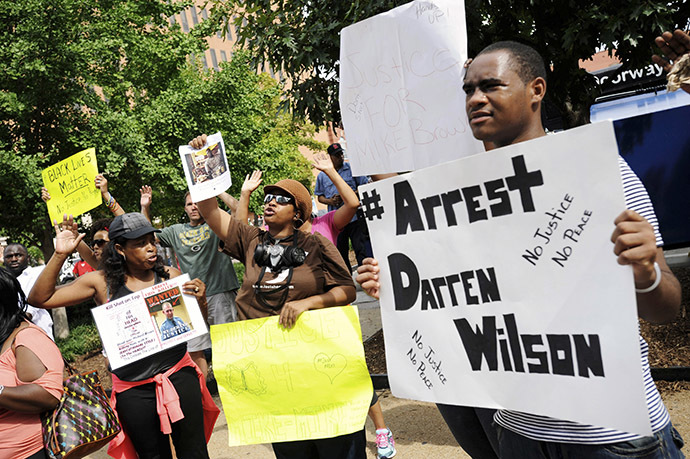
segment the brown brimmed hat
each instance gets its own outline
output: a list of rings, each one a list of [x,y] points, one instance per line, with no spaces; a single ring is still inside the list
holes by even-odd
[[[264,186],[264,194],[280,194],[279,192],[287,193],[290,196],[295,200],[295,206],[300,212],[300,218],[305,222],[311,214],[312,204],[311,197],[305,186],[296,180],[288,179],[283,179],[272,185]]]

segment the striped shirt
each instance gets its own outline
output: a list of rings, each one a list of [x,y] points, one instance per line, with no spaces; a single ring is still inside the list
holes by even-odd
[[[593,426],[510,410],[498,410],[494,417],[494,421],[501,426],[527,438],[538,441],[544,441],[585,444],[606,444],[642,438],[640,434],[635,434],[602,427]],[[658,248],[664,244],[658,229],[658,222],[650,199],[642,183],[623,158],[619,157],[619,165],[625,198],[626,207],[635,211],[645,218],[653,226]],[[643,337],[639,336],[641,359],[644,381],[646,403],[653,432],[657,432],[666,426],[671,419],[652,378],[648,358],[648,346]]]

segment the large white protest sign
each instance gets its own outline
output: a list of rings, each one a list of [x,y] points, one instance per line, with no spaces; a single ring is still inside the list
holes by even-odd
[[[435,0],[431,1],[415,1],[344,28],[341,33],[340,74],[340,108],[347,137],[348,155],[353,170],[357,175],[414,170],[456,159],[485,150],[472,136],[465,113],[465,96],[462,89],[463,65],[467,58],[467,47],[464,2],[460,0]]]
[[[189,191],[193,202],[197,202],[217,196],[231,186],[231,179],[224,144],[220,132],[207,137],[207,145],[198,151],[187,145],[179,146],[179,152],[182,162]]]
[[[195,297],[183,293],[182,285],[189,280],[189,274],[184,274],[92,309],[92,313],[111,368],[116,369],[201,335],[208,332],[205,321],[202,315]]]
[[[537,139],[360,187],[375,256],[381,265],[381,305],[389,380],[395,396],[450,404],[510,409],[647,435],[652,433],[645,402],[632,268],[618,265],[611,240],[615,218],[625,209],[613,125],[608,121]]]

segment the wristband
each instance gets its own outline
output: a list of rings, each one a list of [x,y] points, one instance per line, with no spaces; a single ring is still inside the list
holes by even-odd
[[[654,269],[656,274],[656,278],[654,282],[651,286],[648,287],[643,289],[639,289],[637,288],[635,289],[636,293],[648,293],[654,290],[660,285],[662,274],[659,266],[657,262],[654,262]]]

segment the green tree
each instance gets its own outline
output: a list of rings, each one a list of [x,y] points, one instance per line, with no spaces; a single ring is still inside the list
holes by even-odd
[[[158,0],[145,2],[82,0],[28,0],[21,2],[2,0],[0,4],[0,58],[4,64],[0,67],[0,155],[6,168],[0,179],[0,226],[4,235],[41,247],[47,259],[52,254],[52,228],[48,221],[45,206],[40,200],[40,170],[88,146],[98,145],[98,138],[89,137],[93,120],[101,116],[116,118],[117,110],[126,110],[157,95],[165,88],[165,83],[186,65],[186,55],[205,48],[204,38],[195,34],[185,34],[175,27],[168,27],[167,17],[188,5],[190,1]]]
[[[259,75],[242,53],[219,72],[204,71],[190,58],[207,48],[205,37],[215,31],[208,22],[186,34],[167,20],[172,15],[193,4],[191,0],[152,0],[141,2],[118,0],[27,0],[23,2],[0,0],[0,116],[0,156],[6,171],[0,175],[0,234],[42,249],[46,261],[53,253],[53,230],[40,197],[41,170],[87,147],[96,147],[99,169],[108,176],[111,190],[127,211],[139,210],[139,186],[149,183],[155,190],[154,216],[161,216],[165,223],[177,222],[183,214],[182,197],[185,186],[177,146],[203,132],[223,131],[234,179],[233,191],[239,191],[244,175],[255,167],[265,170],[270,181],[289,176],[309,184],[311,177],[306,160],[298,153],[298,145],[308,144],[309,127],[301,126],[279,112],[281,87],[265,75]],[[94,218],[110,215],[102,205],[92,213]],[[56,320],[56,336],[65,337]]]
[[[549,84],[549,97],[561,114],[567,128],[588,122],[588,108],[599,92],[592,77],[578,67],[578,60],[588,59],[603,47],[610,50],[617,49],[617,54],[627,65],[640,66],[648,64],[653,53],[653,38],[663,31],[689,25],[690,10],[686,0],[649,0],[642,2],[622,2],[611,0],[465,0],[470,57],[492,42],[511,39],[532,45],[541,53],[550,67]],[[322,0],[211,0],[213,17],[217,21],[230,22],[237,30],[239,42],[251,51],[257,62],[266,63],[274,69],[283,71],[292,84],[288,99],[292,112],[299,117],[307,117],[316,125],[339,120],[338,87],[339,32],[342,28],[407,2],[400,0],[381,0],[342,2]]]

